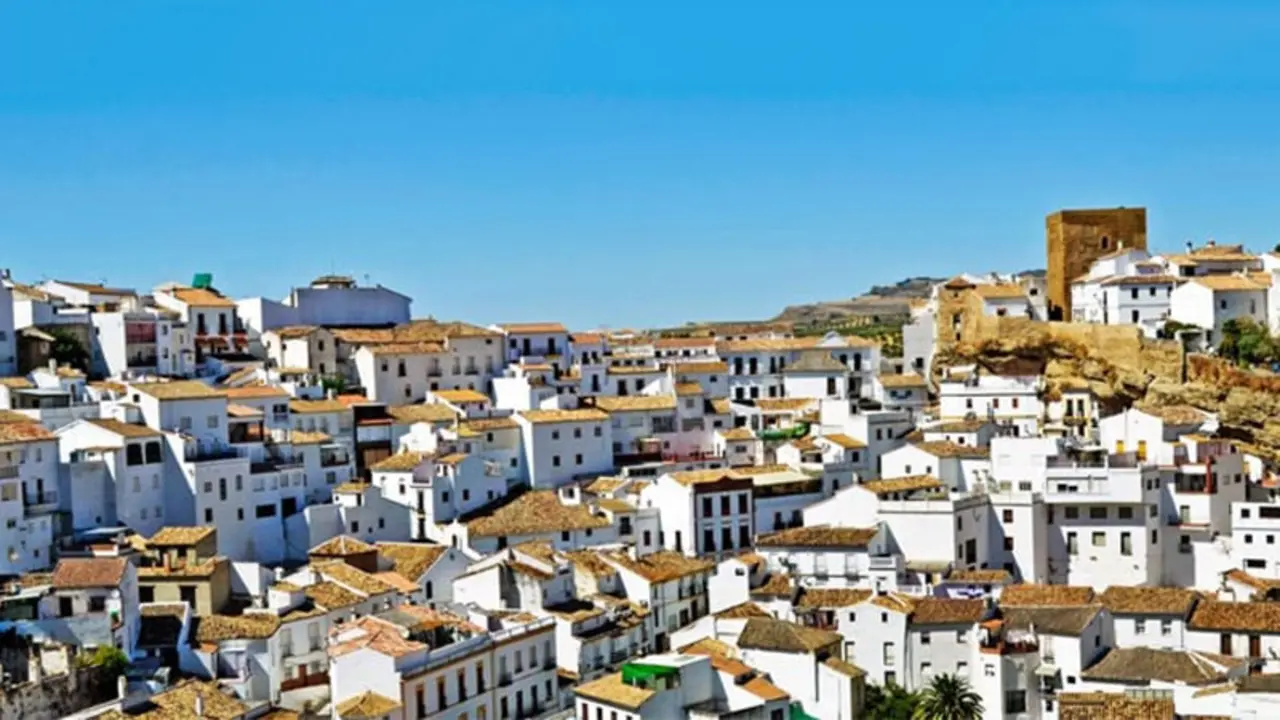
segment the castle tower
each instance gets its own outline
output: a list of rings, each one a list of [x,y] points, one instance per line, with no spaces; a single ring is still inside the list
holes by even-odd
[[[1046,277],[1049,319],[1071,320],[1071,299],[1070,286],[1073,280],[1086,273],[1096,260],[1120,249],[1147,249],[1146,212],[1145,208],[1120,208],[1111,209],[1062,210],[1046,216],[1047,272]]]

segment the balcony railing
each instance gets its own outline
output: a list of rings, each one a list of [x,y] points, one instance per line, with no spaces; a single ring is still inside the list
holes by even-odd
[[[19,476],[19,467],[16,465],[7,465],[5,466],[0,466],[0,480],[16,478]]]
[[[554,670],[557,666],[557,661],[553,658],[547,658],[543,660],[541,668],[544,670]]]
[[[238,450],[234,448],[228,447],[202,446],[204,447],[189,447],[184,454],[184,458],[187,462],[191,462],[195,463],[228,460],[242,457]]]
[[[321,453],[320,463],[322,467],[332,467],[350,464],[351,461],[350,456],[345,453],[328,453],[330,454]]]
[[[29,508],[36,508],[49,505],[56,505],[58,502],[58,493],[55,491],[44,491],[44,492],[24,494],[24,507]]]

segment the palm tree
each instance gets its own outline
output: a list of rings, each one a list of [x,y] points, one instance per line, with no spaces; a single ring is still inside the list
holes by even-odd
[[[930,683],[920,694],[920,700],[913,713],[914,720],[977,720],[982,717],[984,710],[981,696],[973,691],[967,680],[954,675],[943,674],[934,677]]]

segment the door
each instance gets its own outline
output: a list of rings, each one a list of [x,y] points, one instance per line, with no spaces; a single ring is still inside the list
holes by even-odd
[[[1260,635],[1250,635],[1248,639],[1249,657],[1254,658],[1258,658],[1262,656],[1260,639]]]
[[[1220,637],[1220,653],[1227,656],[1231,656],[1233,654],[1232,649],[1232,635],[1228,633],[1223,633]]]

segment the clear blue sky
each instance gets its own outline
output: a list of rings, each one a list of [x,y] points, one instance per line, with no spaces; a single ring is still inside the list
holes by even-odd
[[[789,303],[844,297],[910,275],[1043,266],[1043,214],[1062,206],[1146,205],[1154,244],[1173,247],[1209,237],[1269,248],[1280,239],[1280,2],[832,2],[402,2],[69,2],[0,3],[0,262],[23,280],[57,277],[142,287],[208,270],[230,294],[282,296],[291,285],[335,269],[414,295],[414,314],[475,321],[560,320],[576,328],[770,316]]]

